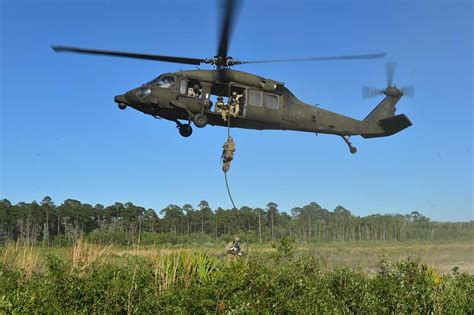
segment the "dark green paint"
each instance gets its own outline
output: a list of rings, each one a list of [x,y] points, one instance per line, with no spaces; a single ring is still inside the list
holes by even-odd
[[[153,83],[149,83],[114,98],[117,103],[124,104],[150,115],[174,121],[184,120],[190,122],[197,113],[206,113],[209,118],[209,124],[226,127],[227,123],[222,120],[220,114],[208,110],[209,102],[205,95],[211,95],[212,86],[222,85],[226,88],[220,91],[220,95],[228,97],[232,88],[236,86],[245,89],[246,98],[243,113],[238,117],[231,119],[231,127],[263,130],[267,129],[300,131],[338,135],[343,136],[360,135],[365,138],[389,136],[411,125],[410,121],[403,115],[394,116],[396,110],[395,106],[403,95],[396,87],[389,87],[384,91],[385,97],[365,119],[359,120],[307,104],[299,100],[285,87],[284,83],[260,77],[252,74],[230,69],[218,70],[203,70],[185,71],[163,74],[159,78],[171,76],[176,80],[173,88],[160,88]],[[201,98],[190,97],[179,93],[179,81],[190,79],[198,81],[202,88]],[[248,99],[250,90],[261,92],[263,98],[261,107],[250,105]],[[279,98],[279,109],[267,108],[266,98],[268,94],[275,95]],[[150,94],[143,98],[136,97],[137,91],[150,88]]]
[[[360,135],[365,138],[382,137],[391,135],[408,127],[412,124],[404,114],[395,116],[395,106],[402,96],[413,94],[413,87],[398,89],[392,84],[396,64],[387,64],[387,88],[383,90],[368,88],[364,90],[367,96],[382,94],[386,96],[365,119],[359,120],[304,103],[296,98],[282,83],[251,74],[230,69],[230,67],[243,64],[253,64],[273,62],[287,62],[372,59],[385,57],[386,53],[268,60],[247,61],[234,59],[228,55],[229,44],[239,0],[221,0],[222,16],[217,54],[211,58],[194,58],[114,51],[62,46],[52,46],[54,51],[121,57],[195,65],[206,64],[215,66],[216,70],[205,70],[183,71],[161,75],[159,79],[166,76],[174,78],[174,86],[170,88],[159,87],[154,81],[115,97],[120,109],[124,109],[128,106],[155,117],[161,117],[177,123],[181,136],[188,137],[192,134],[191,121],[201,112],[197,123],[201,129],[205,124],[199,122],[206,121],[212,125],[227,126],[220,114],[213,112],[210,94],[229,97],[232,91],[245,92],[246,98],[239,116],[231,119],[230,127],[264,130],[264,129],[300,131],[340,135],[349,146],[351,153],[355,153],[356,149],[349,141],[350,135]],[[180,81],[191,79],[190,87],[197,83],[202,90],[199,98],[180,93]],[[261,102],[256,107],[249,104],[249,95],[251,91],[261,94]],[[270,106],[276,99],[278,97],[278,106]],[[190,123],[182,123],[183,120]]]

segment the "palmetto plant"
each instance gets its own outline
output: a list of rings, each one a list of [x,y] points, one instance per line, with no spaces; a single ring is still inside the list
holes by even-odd
[[[159,291],[165,290],[176,284],[180,284],[187,288],[195,281],[202,283],[206,281],[209,277],[219,271],[219,267],[222,265],[222,261],[205,253],[199,252],[183,251],[178,253],[165,254],[154,258],[153,270],[155,278],[155,282],[159,288]]]

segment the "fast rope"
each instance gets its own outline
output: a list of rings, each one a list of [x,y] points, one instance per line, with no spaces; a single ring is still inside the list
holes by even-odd
[[[226,158],[227,150],[229,150],[228,145],[229,141],[231,141],[233,146],[233,141],[231,137],[230,136],[230,121],[231,119],[229,114],[227,111],[227,120],[228,124],[227,129],[227,133],[228,135],[226,143],[224,144],[223,161],[225,166],[225,163],[229,163],[229,168],[230,166],[230,161],[226,161]],[[229,198],[235,210],[236,209],[237,209],[233,200],[231,192],[229,186],[227,177],[227,173],[228,169],[226,169],[223,165],[223,170],[224,174],[225,182]],[[232,160],[233,158],[233,151],[235,151],[235,147],[234,145],[232,152]]]

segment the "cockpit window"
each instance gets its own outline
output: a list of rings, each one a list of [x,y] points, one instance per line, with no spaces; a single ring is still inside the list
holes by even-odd
[[[156,82],[156,85],[161,88],[169,88],[173,87],[175,83],[175,79],[171,76],[165,76],[161,78]]]

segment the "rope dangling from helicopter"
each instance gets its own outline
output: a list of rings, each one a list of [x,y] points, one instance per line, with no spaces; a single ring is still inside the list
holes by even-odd
[[[232,137],[230,135],[230,123],[231,117],[230,119],[229,111],[226,112],[228,126],[227,127],[227,139],[223,146],[223,150],[221,158],[223,163],[222,169],[224,173],[224,176],[228,195],[232,204],[235,210],[236,209],[237,209],[233,200],[231,192],[228,184],[227,173],[228,172],[230,168],[230,164],[233,159],[234,153],[236,149],[235,144]]]

